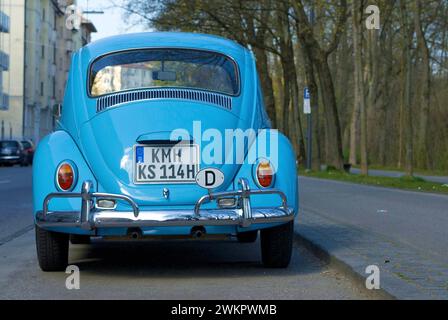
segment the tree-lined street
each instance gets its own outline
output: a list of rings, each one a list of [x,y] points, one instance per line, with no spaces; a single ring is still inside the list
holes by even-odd
[[[308,157],[312,157],[312,168],[317,171],[323,163],[342,171],[344,164],[360,165],[366,175],[369,165],[397,167],[411,176],[416,169],[448,171],[447,153],[448,133],[446,124],[448,117],[446,105],[447,96],[448,54],[447,22],[448,4],[443,0],[358,1],[262,0],[201,0],[194,2],[183,0],[149,2],[145,0],[110,0],[124,7],[130,22],[159,30],[190,31],[215,34],[229,38],[253,50],[256,59],[267,110],[273,125],[289,137],[297,153],[299,162],[303,165]],[[306,145],[308,125],[304,112],[302,92],[309,88],[312,120],[312,156]]]

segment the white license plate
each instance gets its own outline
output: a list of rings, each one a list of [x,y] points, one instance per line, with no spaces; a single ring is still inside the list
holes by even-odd
[[[134,182],[147,184],[156,183],[190,183],[195,182],[196,173],[199,171],[199,150],[197,145],[183,144],[177,144],[175,145],[151,145],[143,146],[139,145],[134,147],[135,164],[134,171]]]

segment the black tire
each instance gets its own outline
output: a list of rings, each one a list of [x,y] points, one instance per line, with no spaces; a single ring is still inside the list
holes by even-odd
[[[72,234],[70,236],[70,241],[71,243],[76,245],[77,244],[90,244],[90,236],[86,235],[82,235]]]
[[[58,233],[45,230],[35,225],[37,255],[40,267],[44,271],[64,271],[68,264],[69,240],[69,235],[62,233]]]
[[[256,241],[258,236],[258,230],[256,230],[254,231],[242,232],[237,234],[237,240],[241,243],[252,243]]]
[[[294,222],[292,221],[285,224],[273,228],[263,229],[260,231],[261,235],[261,245],[262,261],[265,267],[274,268],[285,268],[289,265],[292,255]]]

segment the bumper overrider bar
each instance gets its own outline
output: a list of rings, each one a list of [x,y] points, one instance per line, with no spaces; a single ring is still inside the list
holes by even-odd
[[[241,227],[248,227],[252,224],[287,222],[294,219],[294,210],[288,207],[286,195],[281,191],[273,189],[265,190],[250,190],[247,179],[242,178],[238,181],[240,189],[235,191],[212,193],[203,196],[197,201],[193,210],[161,210],[141,211],[135,201],[130,197],[125,195],[93,192],[93,185],[91,181],[84,181],[80,193],[49,193],[44,200],[42,211],[38,211],[36,215],[36,224],[42,227],[78,227],[88,230],[105,227],[128,227],[186,226],[237,225]],[[57,198],[81,198],[81,211],[49,211],[50,200]],[[274,194],[279,196],[282,203],[280,207],[258,208],[251,208],[250,197],[254,195],[265,195]],[[126,202],[132,207],[132,211],[120,211],[113,209],[105,209],[94,207],[95,199],[105,199]],[[201,209],[202,204],[224,198],[230,198],[231,196],[237,199],[235,208]]]

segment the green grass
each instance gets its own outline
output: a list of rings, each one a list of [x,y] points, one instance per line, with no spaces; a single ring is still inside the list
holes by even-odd
[[[396,188],[417,191],[441,193],[448,194],[448,185],[427,181],[421,178],[415,177],[402,177],[398,178],[390,177],[383,177],[349,174],[344,172],[333,170],[328,171],[314,172],[301,172],[300,174],[304,176],[324,179],[328,179],[348,182],[361,184]]]
[[[416,175],[417,174],[429,176],[448,176],[448,171],[438,170],[432,170],[418,169],[418,168],[414,170]],[[369,165],[369,169],[378,170],[391,171],[395,171],[404,172],[404,169],[396,168],[398,167],[387,166],[373,165]],[[353,166],[353,168],[360,168],[360,166]]]

